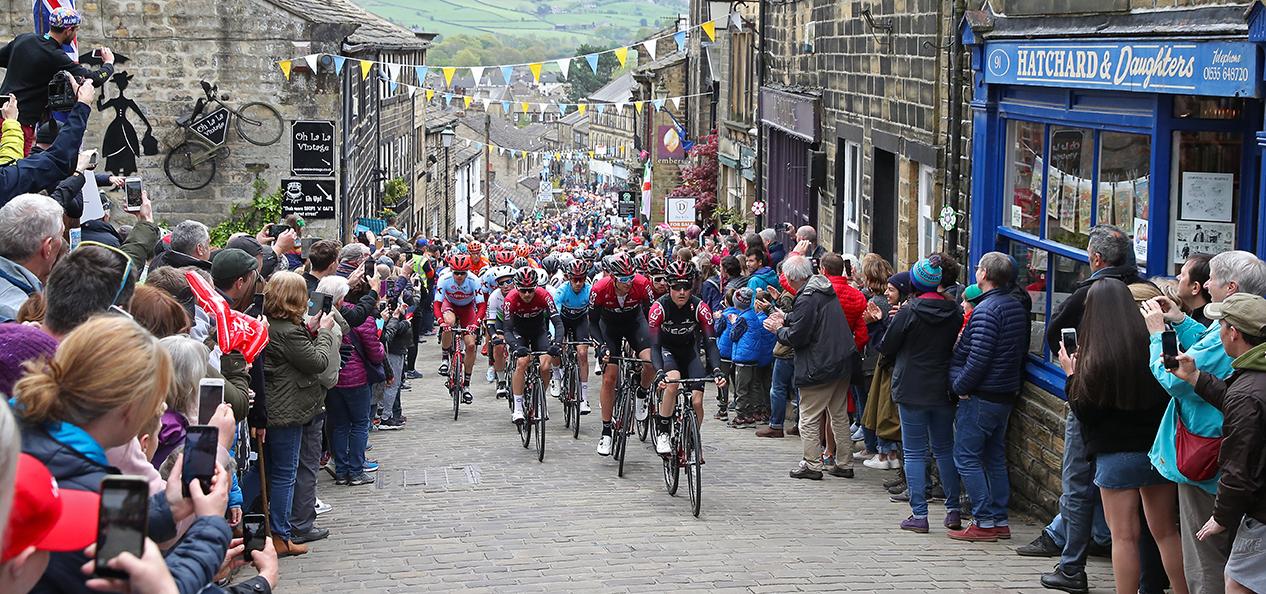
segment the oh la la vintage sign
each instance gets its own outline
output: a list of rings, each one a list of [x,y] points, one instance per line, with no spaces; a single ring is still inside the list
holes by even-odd
[[[1187,41],[1107,42],[1047,41],[1043,42],[1006,42],[988,43],[985,47],[985,82],[992,84],[1017,84],[1141,92],[1219,96],[1258,96],[1258,85],[1253,74],[1257,69],[1255,44],[1245,42],[1191,42]]]

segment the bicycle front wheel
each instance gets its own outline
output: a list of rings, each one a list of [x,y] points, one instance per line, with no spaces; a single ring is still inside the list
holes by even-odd
[[[616,404],[616,424],[613,435],[614,441],[614,453],[618,461],[618,476],[623,478],[629,430],[629,424],[632,419],[632,405],[629,396],[625,391],[618,395],[619,400]]]
[[[454,421],[458,420],[460,401],[461,399],[463,378],[462,371],[464,363],[463,358],[463,350],[459,348],[454,348],[449,374],[450,392],[452,397],[453,409],[453,417]]]
[[[277,110],[268,104],[257,102],[253,102],[243,105],[237,112],[236,127],[240,136],[252,144],[263,146],[274,144],[280,139],[283,131],[283,121]]]
[[[668,455],[663,457],[664,475],[664,479],[669,496],[675,496],[678,489],[680,473],[681,468],[679,462],[680,458],[678,454],[678,444],[674,442],[672,452]]]
[[[701,481],[702,449],[699,426],[692,409],[685,415],[682,436],[686,470],[688,491],[693,515],[698,518],[701,508]]]
[[[216,161],[215,156],[209,148],[203,144],[191,141],[186,141],[175,147],[166,155],[163,165],[164,172],[170,181],[177,187],[187,190],[198,190],[209,184],[216,172]]]
[[[534,398],[533,420],[536,426],[536,441],[538,462],[542,462],[545,454],[545,424],[547,416],[547,400],[544,395],[543,386],[538,384]]]

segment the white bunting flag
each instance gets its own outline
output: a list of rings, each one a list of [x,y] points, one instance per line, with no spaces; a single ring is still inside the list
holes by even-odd
[[[676,109],[680,110],[681,97],[674,97],[670,99],[673,103],[673,104]]]
[[[311,71],[316,72],[317,68],[317,62],[318,54],[313,54],[303,57],[308,66]]]
[[[562,72],[564,78],[568,78],[571,58],[564,58],[556,61],[559,67]]]
[[[389,79],[394,82],[398,80],[398,76],[400,72],[401,66],[400,64],[386,63]]]
[[[472,75],[475,81],[475,85],[478,86],[482,78],[485,67],[481,66],[470,67]]]
[[[646,51],[652,61],[656,59],[656,52],[655,48],[657,41],[655,40],[651,40],[643,43],[642,46]]]

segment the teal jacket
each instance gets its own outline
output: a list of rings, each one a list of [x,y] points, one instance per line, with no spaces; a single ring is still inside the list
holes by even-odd
[[[1223,414],[1198,395],[1190,384],[1165,370],[1163,365],[1160,332],[1150,336],[1150,355],[1152,373],[1172,398],[1166,410],[1149,455],[1153,465],[1166,479],[1177,483],[1194,484],[1215,495],[1217,491],[1218,475],[1204,482],[1194,483],[1179,472],[1176,465],[1176,405],[1181,405],[1181,421],[1188,431],[1199,436],[1218,437],[1222,436]],[[1187,316],[1175,329],[1180,347],[1194,359],[1197,368],[1224,380],[1231,375],[1233,359],[1226,354],[1221,342],[1218,322],[1206,327]]]

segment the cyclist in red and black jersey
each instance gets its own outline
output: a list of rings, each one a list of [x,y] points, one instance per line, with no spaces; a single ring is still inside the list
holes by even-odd
[[[549,356],[540,358],[540,378],[548,378],[551,362],[561,354],[557,344],[563,335],[563,328],[560,314],[550,293],[540,286],[538,276],[532,268],[521,268],[515,275],[515,290],[505,296],[503,304],[503,330],[507,344],[514,352],[517,362],[512,383],[514,406],[512,421],[518,423],[524,419],[523,406],[525,375],[531,351],[549,351]],[[553,336],[559,338],[551,339],[549,324],[553,324]]]
[[[668,294],[669,290],[667,279],[667,274],[668,262],[663,256],[653,256],[647,260],[646,267],[647,271],[646,275],[650,281],[650,293],[653,300],[656,300]]]
[[[601,397],[603,428],[598,447],[598,454],[605,456],[610,455],[612,446],[612,415],[619,367],[608,358],[613,354],[619,355],[623,342],[627,341],[639,358],[648,359],[650,347],[647,313],[650,305],[649,283],[646,278],[636,274],[627,256],[622,254],[610,258],[607,264],[608,275],[595,283],[591,290],[590,326],[599,341],[598,360],[604,367]],[[654,368],[648,363],[644,365],[635,407],[638,420],[645,420],[648,415],[647,397],[654,374]]]
[[[719,355],[713,332],[711,311],[707,304],[691,294],[696,272],[690,263],[678,261],[671,264],[666,272],[670,293],[656,300],[651,306],[648,323],[651,342],[651,358],[657,373],[656,384],[663,389],[663,397],[655,419],[658,424],[655,441],[656,451],[664,456],[671,452],[671,418],[676,402],[678,383],[662,383],[664,379],[698,378],[711,375],[719,388],[725,385],[724,375],[719,368]],[[692,393],[692,404],[698,420],[703,418],[703,386],[701,382],[687,384]],[[700,340],[706,354],[706,366],[699,360]]]

